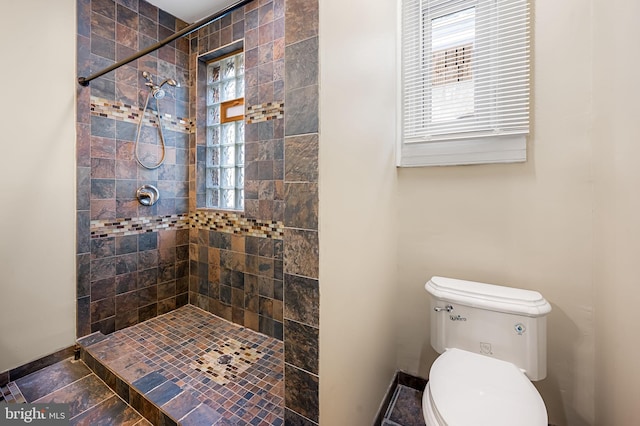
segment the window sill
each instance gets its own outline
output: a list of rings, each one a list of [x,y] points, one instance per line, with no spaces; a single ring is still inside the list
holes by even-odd
[[[431,142],[401,143],[397,167],[449,166],[459,165],[525,162],[527,158],[526,153],[526,135],[512,135],[510,136],[495,136],[497,137]]]

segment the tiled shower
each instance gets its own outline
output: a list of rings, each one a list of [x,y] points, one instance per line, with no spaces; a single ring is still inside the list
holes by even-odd
[[[288,424],[313,424],[318,422],[318,337],[319,327],[318,230],[318,6],[315,0],[257,0],[183,38],[91,82],[89,88],[77,87],[77,338],[99,331],[107,335],[190,303],[227,320],[283,341],[285,349],[285,419]],[[242,39],[245,53],[245,106],[257,109],[284,105],[284,114],[253,117],[245,123],[245,212],[200,209],[198,195],[201,191],[205,142],[197,81],[198,56]],[[78,75],[90,75],[178,31],[188,25],[143,0],[78,0]],[[166,149],[166,162],[155,171],[139,167],[133,156],[137,125],[148,90],[141,72],[146,71],[159,80],[174,78],[181,87],[165,87],[168,96],[149,105],[140,137],[140,152],[145,160],[156,162],[160,155],[154,114],[158,102],[162,112]],[[149,208],[135,200],[135,189],[146,184],[157,186],[161,195],[159,202]]]

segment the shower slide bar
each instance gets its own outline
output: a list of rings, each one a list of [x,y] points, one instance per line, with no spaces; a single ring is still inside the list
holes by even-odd
[[[87,77],[78,77],[78,83],[82,86],[87,87],[91,81],[108,73],[139,58],[160,48],[168,44],[177,39],[194,32],[214,21],[215,21],[255,0],[241,0],[207,17],[188,26],[176,33],[138,52],[133,55],[118,62],[106,68]]]

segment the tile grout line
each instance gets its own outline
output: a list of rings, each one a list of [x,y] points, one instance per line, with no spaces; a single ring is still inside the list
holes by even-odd
[[[83,362],[81,363],[86,366],[89,371],[89,373],[74,381],[67,384],[44,395],[29,403],[38,403],[39,400],[54,393],[64,389],[80,381],[93,374],[92,370]],[[20,389],[18,384],[16,382],[16,386]],[[37,370],[39,371],[33,372],[35,373],[42,370]],[[22,390],[19,391],[22,393]]]
[[[125,401],[98,376],[93,373],[99,381],[100,380],[113,394],[83,411],[77,414],[73,417],[68,420],[74,419],[83,414],[87,412],[108,400],[114,397],[114,396],[121,400],[128,408],[130,408],[139,415],[142,419],[146,419],[138,411]]]

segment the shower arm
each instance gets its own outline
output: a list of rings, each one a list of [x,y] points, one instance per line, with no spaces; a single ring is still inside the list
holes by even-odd
[[[84,87],[88,86],[91,81],[135,60],[164,46],[179,38],[194,32],[214,21],[250,3],[255,0],[241,0],[207,17],[188,26],[163,40],[152,45],[144,49],[129,57],[87,77],[78,77],[78,83]]]

